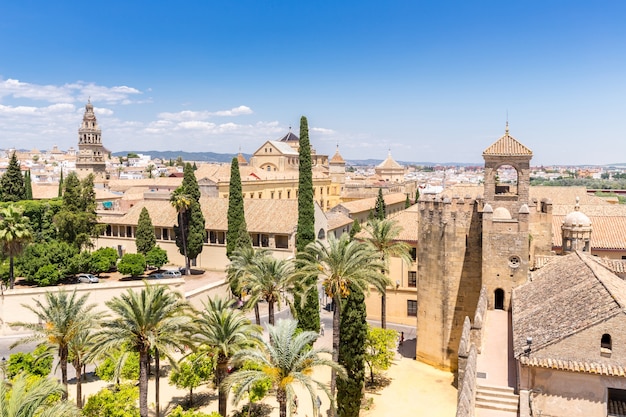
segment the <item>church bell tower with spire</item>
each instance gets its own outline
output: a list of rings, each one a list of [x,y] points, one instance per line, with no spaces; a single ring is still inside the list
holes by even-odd
[[[106,169],[105,156],[107,152],[102,144],[101,135],[101,130],[98,125],[94,112],[94,108],[89,99],[88,101],[83,118],[82,124],[78,131],[79,140],[78,143],[78,152],[76,162],[76,172],[79,178],[84,178],[93,173],[96,179],[106,179]]]

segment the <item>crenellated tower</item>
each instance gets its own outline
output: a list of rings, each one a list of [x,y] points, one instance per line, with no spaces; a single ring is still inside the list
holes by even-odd
[[[78,145],[78,152],[76,160],[76,171],[79,178],[84,178],[93,173],[96,179],[106,179],[106,170],[105,155],[108,153],[102,144],[101,135],[101,130],[98,125],[93,106],[89,100],[85,107],[85,112],[83,118],[82,124],[78,131],[79,140]]]
[[[457,369],[457,351],[461,336],[465,316],[473,316],[476,308],[481,287],[481,272],[482,248],[480,239],[481,229],[480,213],[483,205],[482,197],[471,198],[471,196],[435,197],[424,195],[419,200],[418,240],[418,299],[416,356],[420,360],[443,369]]]

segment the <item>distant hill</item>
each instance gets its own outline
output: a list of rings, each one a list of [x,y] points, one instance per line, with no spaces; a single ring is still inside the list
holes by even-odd
[[[216,163],[230,163],[233,157],[237,157],[237,154],[225,154],[210,152],[196,152],[174,151],[138,151],[134,150],[132,151],[121,151],[112,153],[112,156],[118,157],[119,156],[125,156],[131,153],[150,155],[153,158],[158,158],[166,161],[170,160],[175,160],[180,156],[185,161],[211,162]],[[242,154],[248,161],[252,155],[248,154]]]
[[[130,153],[142,154],[149,155],[153,158],[158,158],[166,161],[171,159],[175,161],[179,156],[186,161],[211,162],[216,163],[230,163],[237,154],[206,152],[165,151],[146,151],[133,150],[129,151],[112,152],[112,157],[125,156]],[[482,165],[482,163],[466,163],[448,162],[444,163],[424,162],[418,162],[398,161],[398,163],[406,166],[410,165],[425,166],[471,166]],[[353,166],[376,166],[384,160],[378,159],[364,159],[362,160],[347,160],[346,163]],[[252,154],[242,154],[248,161]]]

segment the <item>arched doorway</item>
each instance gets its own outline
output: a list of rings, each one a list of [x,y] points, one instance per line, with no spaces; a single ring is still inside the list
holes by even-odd
[[[504,291],[499,288],[495,290],[494,295],[494,309],[497,309],[504,310]]]

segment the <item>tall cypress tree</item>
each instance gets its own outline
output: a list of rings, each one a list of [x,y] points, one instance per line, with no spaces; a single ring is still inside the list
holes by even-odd
[[[58,197],[62,197],[63,195],[64,185],[63,170],[61,169],[59,181],[58,192]]]
[[[24,177],[21,172],[20,165],[15,152],[12,153],[6,172],[0,179],[0,192],[2,201],[9,202],[15,202],[26,199],[26,190],[24,181]]]
[[[199,201],[201,195],[192,165],[189,163],[184,164],[184,175],[182,184],[179,188],[183,194],[189,197],[190,201],[189,208],[178,218],[182,218],[182,223],[174,227],[176,242],[179,249],[180,253],[184,255],[183,235],[185,239],[188,260],[194,259],[202,252],[206,234],[205,219],[202,213]],[[187,273],[189,273],[188,266],[186,264]],[[184,235],[181,229],[184,228]]]
[[[136,231],[135,240],[138,253],[145,255],[156,245],[156,238],[154,228],[148,211],[146,207],[143,207],[140,214]]]
[[[411,206],[410,197],[409,199],[409,195],[407,192],[406,196],[405,205],[405,209],[409,208]]]
[[[238,163],[238,159],[233,157],[231,164],[229,191],[228,220],[228,226],[226,238],[226,256],[230,259],[234,251],[245,245],[252,245],[251,239],[247,231],[247,227],[245,219],[244,202],[242,191],[241,177]]]
[[[361,227],[360,223],[356,217],[353,222],[352,227],[350,230],[349,234],[351,239],[353,239],[355,235],[361,231]]]
[[[32,189],[31,172],[29,169],[26,173],[25,184],[26,199],[28,200],[32,200],[33,198]]]
[[[347,378],[337,378],[337,408],[339,417],[359,417],[361,401],[363,394],[363,385],[365,377],[365,346],[367,334],[366,310],[363,291],[351,284],[349,294],[343,303],[340,327],[339,363],[345,367],[347,374]]]
[[[296,244],[297,252],[303,252],[308,244],[315,241],[315,227],[312,172],[311,151],[309,139],[308,122],[305,116],[301,116],[300,125],[299,156],[299,183],[298,206],[298,221],[296,237]],[[307,283],[311,287],[306,296],[306,301],[304,306],[301,305],[300,297],[296,296],[295,301],[298,323],[298,327],[306,331],[312,331],[319,332],[320,327],[319,302],[317,288],[317,276],[311,276]]]
[[[375,207],[375,212],[374,214],[375,218],[379,219],[380,220],[384,220],[386,216],[386,206],[384,200],[382,189],[383,188],[379,188],[379,190]]]
[[[418,201],[420,196],[419,190],[419,187],[416,188],[415,203],[419,202]]]

